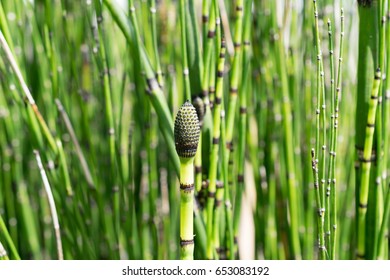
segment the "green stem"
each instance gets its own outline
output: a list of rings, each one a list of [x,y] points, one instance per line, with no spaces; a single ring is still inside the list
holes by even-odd
[[[363,153],[362,164],[362,171],[360,184],[359,203],[358,207],[359,211],[358,222],[358,233],[357,256],[359,258],[365,258],[367,249],[365,244],[366,230],[366,220],[367,208],[369,189],[370,177],[370,173],[372,158],[372,151],[374,136],[374,131],[376,120],[376,113],[378,101],[378,93],[381,80],[381,73],[380,69],[377,69],[373,85],[371,96],[369,103],[369,107],[367,117],[365,133],[366,137],[365,138]]]
[[[194,205],[194,181],[193,158],[186,158],[180,157],[180,242],[181,252],[180,256],[182,260],[193,260],[194,248],[193,221]]]
[[[7,242],[11,252],[16,260],[20,260],[20,257],[18,252],[10,235],[7,229],[3,219],[1,215],[0,216],[0,228],[6,241]]]
[[[315,161],[316,167],[315,182],[316,200],[318,212],[318,233],[319,251],[321,259],[326,259],[325,229],[325,195],[324,191],[325,183],[325,153],[326,147],[325,143],[326,137],[325,132],[326,128],[324,122],[325,118],[324,114],[325,112],[324,84],[324,78],[321,47],[319,30],[318,15],[316,0],[313,0],[314,5],[313,6],[314,10],[315,22],[316,46],[317,50],[317,86],[316,101],[317,99],[316,108],[316,146],[315,151],[312,151],[312,156],[316,154],[316,158],[313,159],[313,170]],[[320,143],[321,127],[320,123],[321,115],[321,106],[322,108],[323,132],[322,160],[321,164],[322,168],[319,175],[318,172],[318,166],[319,162],[318,157],[320,153]],[[324,102],[322,107],[321,105],[321,100]],[[320,183],[318,178],[322,178]]]

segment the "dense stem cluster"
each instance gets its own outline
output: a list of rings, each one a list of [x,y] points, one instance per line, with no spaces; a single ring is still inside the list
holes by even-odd
[[[389,182],[390,80],[390,0],[335,1],[183,0],[74,1],[56,0],[52,1],[0,1],[0,14],[0,136],[0,259],[355,259],[389,259],[389,230],[390,200]]]

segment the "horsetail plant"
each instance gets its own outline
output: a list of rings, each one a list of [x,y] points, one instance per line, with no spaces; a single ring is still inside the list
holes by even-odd
[[[42,179],[48,200],[50,208],[51,215],[52,217],[54,230],[55,232],[57,248],[58,258],[59,260],[63,260],[63,256],[62,241],[60,231],[60,227],[57,212],[54,198],[51,189],[46,173],[43,167],[41,158],[39,153],[36,149],[35,151],[35,155],[38,167],[40,171]]]
[[[175,144],[177,153],[180,160],[180,235],[181,259],[190,260],[194,258],[194,237],[193,233],[194,197],[194,168],[193,164],[195,155],[197,151],[200,132],[199,120],[198,119],[195,107],[187,100],[180,108],[176,116],[174,128]]]
[[[362,173],[360,182],[359,193],[359,209],[357,250],[358,258],[365,258],[366,254],[366,247],[365,243],[366,233],[366,222],[367,208],[369,192],[370,171],[372,158],[372,150],[373,144],[375,123],[376,117],[376,113],[378,102],[378,96],[379,88],[381,77],[381,72],[379,68],[378,68],[375,75],[372,91],[370,98],[369,107],[367,116],[364,146],[363,150],[362,161]]]
[[[134,0],[52,1],[0,1],[0,203],[0,259],[58,259],[60,240],[64,259],[389,259],[389,172],[390,29],[388,0],[259,1],[245,0],[182,0],[178,1]],[[53,204],[62,230],[53,230]],[[45,190],[48,183],[53,196],[49,205]],[[34,151],[39,151],[40,165],[34,156]],[[360,41],[354,45],[357,29]],[[349,8],[340,11],[341,5]]]
[[[210,159],[208,195],[208,204],[209,201],[215,205],[213,210],[212,206],[207,208],[207,221],[213,221],[213,226],[210,231],[208,238],[213,242],[209,242],[215,246],[208,246],[207,257],[210,258],[214,258],[214,252],[213,247],[215,247],[218,253],[220,249],[219,232],[221,212],[220,213],[223,196],[223,184],[218,184],[217,177],[217,169],[218,165],[220,141],[221,127],[221,112],[223,93],[223,82],[225,62],[225,54],[226,48],[224,39],[222,40],[217,69],[217,80],[213,111],[213,134],[212,147]]]

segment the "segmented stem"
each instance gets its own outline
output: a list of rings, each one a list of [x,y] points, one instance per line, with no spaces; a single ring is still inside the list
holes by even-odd
[[[366,249],[365,245],[366,229],[366,218],[368,202],[369,186],[370,176],[371,162],[373,161],[372,156],[372,149],[374,137],[374,133],[376,117],[376,113],[378,101],[378,93],[381,80],[381,72],[379,67],[376,72],[369,104],[366,127],[365,134],[364,148],[363,152],[362,163],[362,172],[360,186],[359,203],[358,207],[359,211],[358,226],[358,237],[357,258],[365,258]]]
[[[316,147],[314,153],[312,150],[312,156],[316,156],[314,160],[316,164],[316,173],[321,179],[321,183],[315,178],[315,186],[316,196],[320,195],[320,200],[316,199],[318,214],[318,226],[319,224],[318,233],[319,251],[321,259],[326,259],[326,255],[325,234],[324,230],[325,222],[325,192],[324,194],[325,186],[325,157],[326,147],[325,143],[326,139],[325,129],[326,131],[325,122],[325,111],[324,85],[324,78],[321,47],[319,31],[318,14],[317,5],[316,0],[313,0],[315,23],[316,46],[317,50],[317,92],[316,97],[317,101],[315,115],[316,113]],[[318,166],[319,162],[318,157],[320,153],[320,135],[321,131],[320,124],[322,118],[323,123],[322,138],[323,143],[322,148],[321,174],[318,174]],[[321,106],[321,99],[324,102],[322,106]],[[322,115],[321,112],[321,108],[322,107]]]
[[[331,182],[331,210],[330,208],[331,232],[330,258],[335,260],[336,256],[337,218],[337,205],[336,196],[337,192],[336,185],[336,161],[338,136],[339,114],[339,104],[341,100],[342,84],[342,68],[343,56],[344,34],[344,12],[341,8],[341,22],[340,37],[339,54],[337,76],[337,81],[335,87],[336,87],[335,106],[333,115],[333,119],[331,127],[333,131],[333,135],[332,146],[330,153],[331,159],[332,159],[331,170],[332,177]]]

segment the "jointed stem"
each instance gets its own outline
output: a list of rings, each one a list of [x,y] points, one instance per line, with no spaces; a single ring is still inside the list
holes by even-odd
[[[378,101],[378,95],[379,87],[381,79],[381,73],[380,69],[377,69],[374,82],[370,100],[369,105],[365,135],[366,135],[364,146],[362,164],[362,172],[360,188],[359,202],[358,235],[358,239],[357,258],[365,258],[366,249],[365,247],[366,225],[366,220],[368,197],[369,191],[370,171],[372,159],[372,150],[377,107]]]
[[[194,175],[193,164],[194,158],[180,158],[180,239],[181,253],[180,255],[182,260],[193,260],[194,246],[193,221],[194,205]]]
[[[333,132],[332,146],[330,151],[331,165],[331,174],[329,178],[331,179],[331,193],[330,197],[331,203],[330,213],[331,227],[330,256],[331,260],[336,258],[336,244],[337,222],[337,213],[336,190],[336,158],[337,144],[338,126],[339,108],[339,104],[341,97],[342,62],[343,53],[344,31],[344,13],[342,8],[341,10],[341,22],[340,41],[339,60],[337,76],[336,89],[336,96],[334,96],[335,100],[334,99],[335,104],[333,116],[333,120],[331,125],[331,129]]]
[[[316,146],[315,150],[312,150],[312,158],[315,154],[316,157],[312,159],[314,171],[314,162],[316,167],[315,182],[316,200],[318,212],[318,236],[320,255],[321,259],[326,259],[325,229],[325,165],[326,143],[326,132],[325,111],[326,107],[325,102],[324,75],[323,68],[321,47],[319,31],[318,13],[316,0],[313,0],[314,8],[316,41],[317,55],[317,92],[316,97],[317,101],[315,115],[316,113]],[[320,152],[321,120],[322,117],[322,157],[320,173],[318,175],[318,165],[319,163],[318,156]],[[320,183],[318,178],[322,178]],[[321,107],[321,99],[323,103]],[[322,113],[320,112],[322,107]]]

